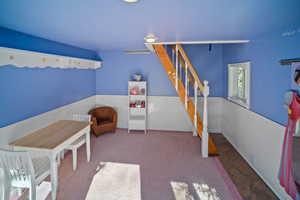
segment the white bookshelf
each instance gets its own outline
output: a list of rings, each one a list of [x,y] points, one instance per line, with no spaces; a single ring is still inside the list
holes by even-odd
[[[145,81],[129,81],[128,84],[128,133],[132,130],[144,130],[145,134],[147,133],[147,82]]]

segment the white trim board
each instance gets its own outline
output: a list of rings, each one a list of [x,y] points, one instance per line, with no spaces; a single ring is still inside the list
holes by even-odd
[[[174,45],[179,44],[183,45],[188,44],[199,44],[197,45],[206,44],[233,44],[248,43],[251,41],[249,40],[210,40],[206,41],[168,41],[164,42],[144,43],[147,48],[151,51],[153,52],[154,50],[153,45]]]
[[[42,68],[50,67],[57,68],[66,69],[70,68],[87,69],[96,69],[101,67],[101,62],[96,60],[84,59],[72,57],[62,56],[51,54],[42,53],[31,51],[15,49],[12,48],[0,47],[0,67],[7,65],[13,65],[17,67]]]
[[[181,45],[188,44],[230,44],[243,43],[247,43],[251,41],[249,40],[209,40],[207,41],[176,41],[162,42],[146,43],[145,44],[157,45],[159,44],[166,45],[170,45],[183,44]]]

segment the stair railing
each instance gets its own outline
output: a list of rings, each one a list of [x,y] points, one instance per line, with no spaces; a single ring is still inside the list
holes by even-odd
[[[172,47],[172,57],[176,56],[175,57],[175,65],[176,71],[174,75],[176,79],[175,82],[176,90],[178,90],[178,85],[181,80],[185,87],[185,99],[184,103],[187,110],[189,105],[188,105],[190,90],[190,84],[194,89],[194,107],[195,105],[194,112],[193,135],[197,137],[198,121],[198,102],[199,104],[198,97],[198,91],[200,91],[203,96],[203,124],[201,146],[202,153],[202,157],[208,157],[208,143],[209,139],[208,132],[208,115],[207,108],[208,104],[207,99],[209,94],[209,90],[208,81],[205,80],[203,85],[200,80],[198,75],[188,58],[184,50],[180,44],[178,44]],[[173,60],[174,63],[174,59]]]

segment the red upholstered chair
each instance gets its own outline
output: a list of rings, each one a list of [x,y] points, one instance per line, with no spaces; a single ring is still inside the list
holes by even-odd
[[[92,123],[91,130],[94,135],[98,136],[106,132],[114,132],[116,131],[117,123],[117,112],[111,107],[106,106],[104,107],[98,107],[91,110],[88,114],[90,114],[92,117]]]

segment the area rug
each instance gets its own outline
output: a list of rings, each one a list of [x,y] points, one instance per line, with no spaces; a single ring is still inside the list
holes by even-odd
[[[106,200],[141,200],[141,186],[140,169],[140,165],[106,162],[101,162],[97,170],[98,171],[94,176],[86,197],[86,200],[97,200],[101,199]]]
[[[171,184],[172,189],[175,199],[176,200],[194,200],[194,197],[190,194],[188,184],[183,182],[173,182],[173,181],[169,184]]]
[[[187,183],[183,182],[173,182],[172,180],[171,184],[170,182],[174,196],[174,199],[177,200],[194,200],[198,199],[203,200],[221,200],[221,199],[217,193],[216,189],[206,184],[202,183],[192,183],[193,187],[189,188],[189,186]],[[196,192],[195,198],[191,193],[192,191],[190,190],[195,190]]]
[[[201,183],[193,183],[194,188],[196,191],[199,199],[204,200],[221,200],[221,199],[217,193],[216,189],[212,187],[209,186],[209,185]]]

